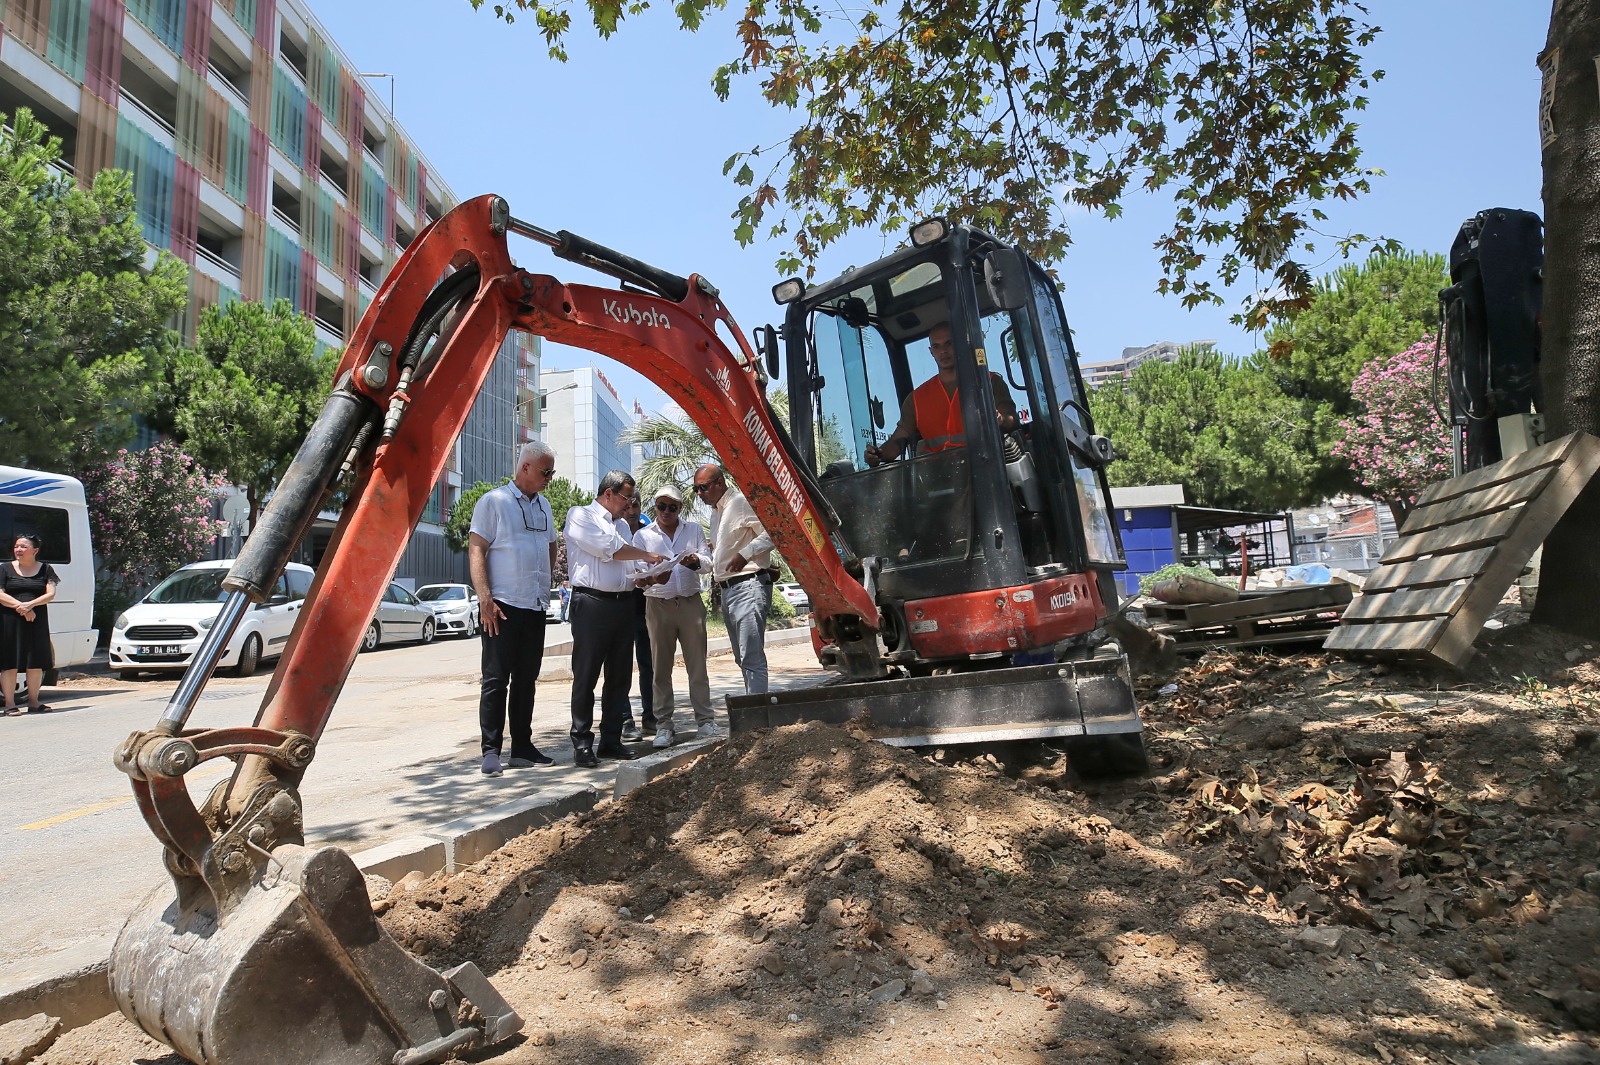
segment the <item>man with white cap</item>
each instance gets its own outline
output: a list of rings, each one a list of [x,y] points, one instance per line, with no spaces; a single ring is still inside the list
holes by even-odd
[[[669,484],[657,490],[654,497],[654,522],[635,533],[634,544],[645,551],[682,560],[668,572],[640,580],[646,596],[646,619],[654,668],[652,701],[656,720],[655,748],[671,747],[675,736],[672,676],[677,649],[681,645],[689,686],[689,696],[698,729],[710,735],[716,732],[711,703],[707,663],[706,613],[701,595],[701,576],[710,572],[711,559],[703,528],[697,523],[681,519],[683,500],[677,488]]]

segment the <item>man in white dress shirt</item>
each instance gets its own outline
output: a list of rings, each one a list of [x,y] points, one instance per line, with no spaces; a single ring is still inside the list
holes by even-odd
[[[601,479],[593,504],[569,509],[565,531],[569,572],[572,588],[570,619],[572,638],[571,736],[577,766],[596,766],[600,757],[624,760],[635,757],[620,738],[629,717],[634,633],[636,618],[632,561],[653,565],[664,560],[661,555],[632,546],[628,525],[622,518],[635,492],[635,481],[626,471],[612,470]],[[602,674],[600,743],[594,744],[593,719],[595,686]]]
[[[671,747],[675,737],[672,675],[677,649],[681,644],[696,726],[709,734],[715,730],[708,678],[706,614],[701,594],[701,576],[710,571],[711,560],[703,529],[698,523],[680,519],[683,501],[677,489],[669,484],[656,491],[654,502],[655,522],[635,533],[634,545],[671,558],[683,557],[669,572],[641,581],[646,599],[646,620],[654,665],[653,703],[656,721],[654,748]]]
[[[768,672],[764,643],[767,620],[771,610],[772,580],[769,570],[773,542],[743,494],[728,486],[721,466],[710,463],[697,469],[692,490],[714,510],[712,535],[713,549],[713,579],[720,591],[723,614],[736,663],[740,666],[748,694],[760,694],[768,691]]]
[[[532,742],[531,729],[535,685],[542,664],[550,583],[557,551],[557,533],[549,503],[539,494],[555,474],[554,450],[540,441],[523,445],[512,481],[486,492],[474,506],[469,535],[469,573],[479,601],[482,630],[480,698],[481,770],[485,776],[500,776],[505,726],[509,715],[511,738],[511,768],[553,764]]]

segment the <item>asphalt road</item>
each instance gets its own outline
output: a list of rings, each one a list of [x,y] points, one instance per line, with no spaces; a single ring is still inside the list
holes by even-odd
[[[54,968],[62,958],[108,947],[129,912],[151,890],[170,891],[157,843],[137,811],[127,779],[111,765],[112,751],[128,734],[156,723],[176,680],[123,681],[98,676],[46,691],[55,714],[0,718],[0,811],[0,892],[8,917],[0,926],[0,987]],[[576,770],[567,738],[570,686],[566,680],[542,680],[536,697],[535,742],[559,761],[549,769],[508,770],[500,779],[481,776],[476,718],[479,641],[454,638],[424,646],[390,646],[358,657],[302,788],[309,840],[359,850],[507,802],[562,778],[610,788],[614,762],[593,770]],[[269,678],[266,672],[252,679],[218,677],[208,686],[189,723],[194,728],[251,723]],[[770,648],[774,687],[813,682],[820,674],[808,642]],[[713,701],[744,688],[730,656],[711,658]],[[188,776],[197,801],[232,769],[230,760],[218,758]],[[693,719],[685,698],[679,696],[679,723]],[[549,644],[564,640],[564,631],[554,630]]]

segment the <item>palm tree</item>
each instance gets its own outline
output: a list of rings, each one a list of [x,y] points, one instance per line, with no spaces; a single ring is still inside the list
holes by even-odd
[[[630,426],[619,436],[620,443],[643,445],[645,456],[636,473],[641,493],[650,493],[669,483],[685,495],[696,471],[701,465],[720,461],[704,433],[685,416],[678,418],[651,416]]]
[[[642,492],[652,492],[669,482],[686,496],[695,472],[701,465],[720,462],[720,458],[702,430],[686,416],[675,418],[654,415],[629,426],[619,437],[619,443],[643,445],[647,453],[636,474]],[[789,421],[789,405],[786,391],[779,389],[770,393],[768,399],[778,420],[787,428]]]

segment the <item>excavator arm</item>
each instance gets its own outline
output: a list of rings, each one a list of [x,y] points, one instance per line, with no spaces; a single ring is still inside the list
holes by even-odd
[[[164,847],[177,898],[159,891],[129,920],[112,955],[112,987],[125,1014],[197,1063],[243,1065],[288,1060],[419,1064],[507,1038],[522,1022],[473,966],[439,974],[410,956],[373,920],[359,871],[341,850],[305,847],[298,790],[369,624],[507,333],[516,328],[614,358],[654,381],[702,428],[809,594],[820,634],[853,679],[878,677],[877,608],[830,538],[836,521],[770,415],[759,361],[711,285],[698,276],[681,278],[575,236],[516,221],[500,196],[467,200],[424,230],[402,256],[350,339],[330,398],[224,582],[230,597],[155,728],[130,735],[115,758],[129,776],[142,814]],[[252,727],[190,731],[185,724],[243,612],[266,597],[297,544],[336,487],[349,482],[342,517]],[[571,284],[516,268],[506,245],[513,231],[633,285],[625,290]],[[233,757],[235,772],[197,809],[182,778],[200,762]],[[299,1049],[290,1059],[281,1053],[290,1036]]]

